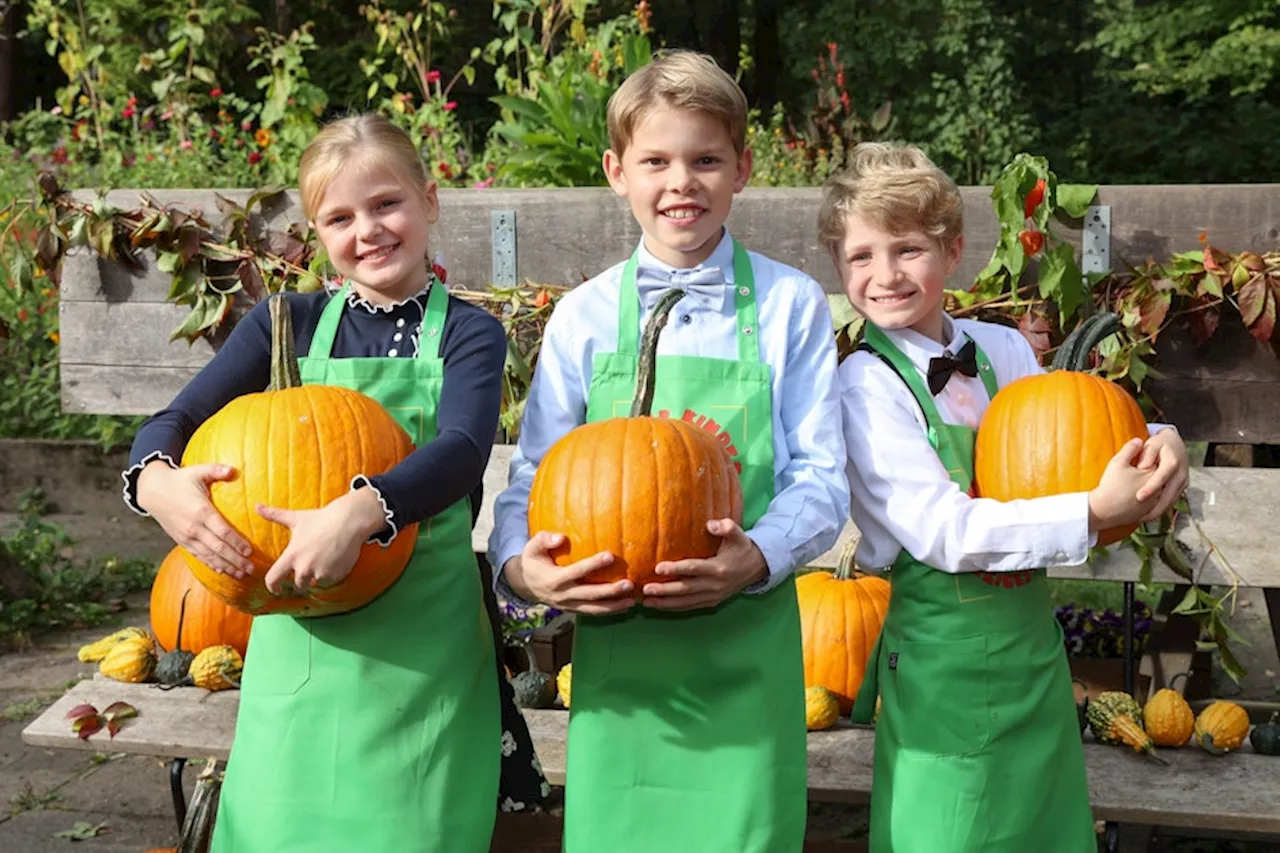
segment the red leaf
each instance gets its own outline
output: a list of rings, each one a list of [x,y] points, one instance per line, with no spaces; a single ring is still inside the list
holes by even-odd
[[[102,719],[96,714],[88,716],[80,717],[73,722],[72,728],[81,740],[86,740],[93,734],[101,730],[103,723]]]
[[[1254,323],[1250,324],[1250,333],[1256,340],[1265,343],[1270,341],[1274,333],[1276,317],[1276,300],[1275,295],[1269,288],[1265,290],[1264,307]]]
[[[98,713],[97,709],[91,704],[85,703],[76,706],[67,712],[65,719],[77,720],[87,716],[96,716]]]
[[[1191,331],[1198,345],[1203,345],[1214,336],[1220,323],[1220,310],[1215,306],[1196,311],[1190,315],[1190,325]]]
[[[1238,306],[1242,319],[1246,326],[1252,327],[1263,312],[1269,291],[1263,278],[1255,276],[1242,286],[1236,293]]]
[[[109,732],[110,738],[114,739],[115,735],[120,731],[124,724],[124,723],[116,719],[110,719],[107,723],[107,727]]]
[[[138,711],[134,706],[122,701],[118,701],[113,703],[102,712],[102,716],[106,719],[111,721],[127,719],[138,715]]]
[[[1153,290],[1147,293],[1138,305],[1141,326],[1144,333],[1152,336],[1156,335],[1164,323],[1171,304],[1171,293]]]
[[[1019,318],[1018,329],[1031,346],[1038,358],[1042,356],[1052,347],[1051,334],[1051,326],[1043,316],[1037,313],[1028,311]]]

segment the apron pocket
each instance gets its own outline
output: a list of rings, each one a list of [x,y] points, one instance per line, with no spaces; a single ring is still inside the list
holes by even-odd
[[[941,755],[955,755],[979,751],[989,743],[991,733],[987,643],[984,636],[946,641],[886,642],[881,659],[881,692],[885,694],[886,680],[892,685],[893,699],[886,697],[885,702],[896,718],[894,728],[903,747]]]
[[[591,617],[579,615],[576,619],[574,640],[572,652],[572,680],[575,685],[603,683],[608,677],[612,668],[613,652],[617,632],[623,628],[615,619],[596,620]]]
[[[246,657],[246,662],[242,683],[242,691],[259,695],[287,695],[297,693],[311,678],[312,632],[306,621],[283,615],[255,616]]]

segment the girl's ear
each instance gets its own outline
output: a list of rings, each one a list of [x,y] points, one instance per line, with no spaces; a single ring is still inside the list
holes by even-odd
[[[423,200],[428,223],[433,225],[439,218],[440,210],[438,196],[438,184],[433,180],[428,180],[424,188]]]

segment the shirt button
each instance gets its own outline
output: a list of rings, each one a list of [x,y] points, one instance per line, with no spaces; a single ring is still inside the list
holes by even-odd
[[[680,320],[682,324],[689,324],[692,322],[692,318],[690,314],[685,314],[681,316]]]
[[[388,357],[395,357],[398,353],[398,349],[393,348],[388,351]]]
[[[403,336],[402,333],[397,332],[393,337],[393,341],[397,342],[401,341]]]
[[[405,325],[405,318],[398,318],[396,321],[396,328],[403,328]]]

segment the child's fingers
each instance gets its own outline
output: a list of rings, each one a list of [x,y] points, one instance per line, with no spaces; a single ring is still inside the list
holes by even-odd
[[[576,584],[591,574],[614,563],[614,556],[609,552],[600,552],[562,568],[558,568],[558,579],[562,588]],[[627,583],[630,590],[630,581],[623,581],[619,583]]]
[[[664,562],[657,564],[654,571],[657,575],[677,577],[691,577],[711,574],[716,571],[716,564],[706,559],[694,558],[684,560]]]
[[[252,567],[252,563],[235,553],[233,549],[208,526],[203,526],[196,532],[194,541],[188,547],[201,561],[214,570],[236,578],[243,577]]]
[[[635,599],[613,599],[615,600],[584,602],[569,601],[557,606],[562,609],[595,616],[612,615],[629,609],[636,604]]]
[[[1113,466],[1128,467],[1132,465],[1134,459],[1143,446],[1142,440],[1137,438],[1129,440],[1121,449],[1114,454],[1109,465]]]
[[[612,583],[604,584],[589,584],[575,585],[564,589],[560,597],[566,601],[589,602],[603,602],[628,599],[633,591],[633,584],[630,580],[624,579]]]
[[[676,611],[713,607],[720,603],[722,597],[719,593],[711,591],[702,591],[690,594],[668,597],[645,597],[642,603],[646,607],[657,610]]]
[[[270,592],[275,595],[282,594],[285,581],[292,578],[294,570],[293,555],[287,550],[271,567],[264,578],[264,583]]]

